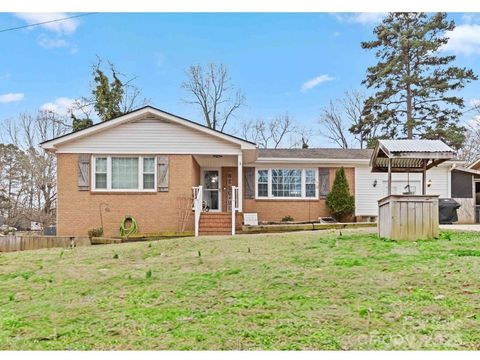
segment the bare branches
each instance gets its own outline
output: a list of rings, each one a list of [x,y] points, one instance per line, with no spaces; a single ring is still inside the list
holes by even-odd
[[[468,164],[472,163],[480,158],[480,119],[476,118],[466,125],[467,130],[465,134],[465,141],[463,146],[458,151],[457,155],[459,159],[465,160]]]
[[[368,139],[364,138],[362,134],[358,134],[354,136],[354,141],[352,141],[350,133],[351,129],[357,126],[360,122],[362,118],[362,113],[364,105],[365,97],[361,92],[354,90],[345,92],[343,98],[330,101],[328,105],[322,109],[319,122],[321,126],[321,135],[328,139],[341,148],[349,148],[357,144],[362,148],[367,145]]]
[[[211,62],[205,69],[200,65],[192,65],[186,72],[187,76],[187,80],[182,83],[181,87],[189,93],[189,98],[183,100],[187,103],[199,106],[203,115],[205,123],[209,128],[221,131],[223,132],[230,119],[234,116],[236,110],[245,104],[245,98],[243,94],[231,84],[231,80],[228,74],[227,68],[223,64],[217,65]]]
[[[349,142],[347,138],[348,130],[348,125],[342,116],[343,115],[341,111],[335,102],[330,101],[329,105],[322,109],[320,120],[320,124],[324,127],[325,131],[322,131],[321,134],[333,142],[341,148],[345,149],[349,148]]]
[[[244,138],[256,143],[262,148],[277,148],[281,146],[289,135],[293,134],[297,129],[292,118],[287,113],[283,115],[278,115],[269,121],[266,121],[262,119],[258,119],[255,121],[243,122],[241,131]]]
[[[45,225],[51,224],[55,217],[54,211],[56,194],[56,163],[54,155],[43,151],[39,146],[40,142],[62,135],[69,130],[65,118],[51,111],[39,111],[37,115],[23,114],[15,121],[9,121],[3,124],[5,141],[11,144],[10,148],[15,150],[10,151],[11,156],[15,156],[15,162],[20,174],[14,182],[14,173],[10,172],[10,176],[1,180],[9,179],[9,181],[0,181],[0,192],[7,187],[8,199],[10,205],[8,215],[13,222],[20,219],[39,222]],[[0,168],[5,167],[5,157],[1,160]]]
[[[125,75],[117,70],[113,63],[107,60],[109,75],[103,69],[103,60],[99,57],[96,63],[92,67],[92,76],[93,80],[90,85],[91,93],[89,96],[83,97],[75,101],[70,112],[73,122],[73,127],[74,131],[80,130],[93,124],[92,116],[94,112],[103,122],[122,115],[147,104],[149,100],[145,98],[141,99],[141,90],[133,84],[136,78],[134,77],[128,79]]]

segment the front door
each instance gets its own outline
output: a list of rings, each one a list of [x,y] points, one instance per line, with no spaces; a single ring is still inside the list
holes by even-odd
[[[203,169],[202,172],[203,199],[209,207],[211,211],[221,211],[221,186],[220,169]]]

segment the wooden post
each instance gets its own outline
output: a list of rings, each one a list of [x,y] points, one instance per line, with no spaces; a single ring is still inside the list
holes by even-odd
[[[389,158],[388,161],[388,194],[390,197],[391,193],[391,185],[392,181],[391,166],[391,158]]]
[[[427,165],[426,160],[423,160],[423,164],[422,181],[422,195],[426,195],[426,167]]]

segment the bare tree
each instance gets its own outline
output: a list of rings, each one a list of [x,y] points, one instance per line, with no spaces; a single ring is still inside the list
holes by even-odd
[[[19,188],[23,188],[19,201],[23,210],[22,214],[25,219],[39,222],[45,225],[51,224],[54,220],[54,215],[56,195],[56,160],[54,154],[48,153],[39,147],[40,143],[46,140],[57,137],[66,133],[69,128],[66,124],[66,119],[51,111],[41,111],[35,116],[28,114],[22,114],[17,121],[9,121],[4,124],[3,129],[7,137],[7,141],[12,144],[22,152],[23,156],[21,164],[23,173],[22,182]]]
[[[211,63],[204,68],[200,65],[196,65],[190,66],[186,72],[187,76],[187,80],[182,83],[181,87],[189,93],[189,98],[184,100],[186,103],[198,105],[201,109],[206,124],[209,128],[223,132],[228,122],[234,115],[238,108],[245,104],[245,98],[243,94],[231,84],[231,80],[226,67],[222,64],[218,65]]]
[[[364,104],[366,97],[362,91],[354,90],[344,92],[344,97],[340,100],[342,105],[345,116],[350,127],[355,126],[362,120]],[[354,135],[354,137],[359,144],[360,148],[362,149],[367,146],[368,139],[364,138],[360,133],[359,135]],[[373,135],[376,136],[376,127],[373,131]]]
[[[459,149],[457,154],[458,158],[464,160],[469,164],[475,161],[480,158],[480,119],[473,119],[471,123],[466,125],[465,142],[461,149]]]
[[[310,144],[312,139],[315,135],[315,131],[309,127],[307,126],[303,126],[301,127],[297,127],[295,131],[292,133],[290,141],[291,147],[297,148],[301,148],[306,149],[310,147]]]
[[[345,92],[343,97],[329,102],[327,106],[322,109],[319,123],[322,127],[320,134],[342,148],[358,147],[363,148],[367,146],[370,139],[361,134],[356,135],[352,135],[350,129],[359,123],[362,119],[362,114],[366,97],[362,92],[355,90]],[[370,135],[374,137],[376,132],[374,128]]]
[[[336,144],[341,148],[346,149],[350,147],[348,137],[348,124],[345,119],[342,112],[339,108],[337,103],[333,101],[330,101],[328,106],[323,108],[321,112],[320,120],[320,124],[326,131],[321,130],[321,134],[328,139]]]
[[[480,158],[480,100],[473,100],[471,103],[471,107],[462,114],[466,115],[469,113],[476,113],[470,121],[470,122],[465,125],[466,129],[465,136],[465,140],[463,146],[458,150],[457,155],[458,158],[464,160],[468,163],[472,163]]]
[[[287,113],[283,115],[278,115],[268,121],[262,119],[258,119],[255,121],[244,122],[241,130],[243,138],[256,143],[260,148],[272,148],[276,149],[282,145],[289,134],[290,135],[296,131],[296,127],[292,118]]]

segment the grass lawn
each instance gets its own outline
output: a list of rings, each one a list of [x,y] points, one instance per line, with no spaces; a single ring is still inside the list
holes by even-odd
[[[194,239],[190,238],[78,248],[71,250],[53,249],[0,254],[0,349],[480,349],[480,235],[472,233],[443,233],[440,240],[417,242],[385,242],[366,230],[342,233],[325,231]]]

